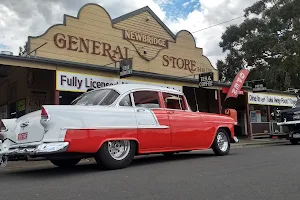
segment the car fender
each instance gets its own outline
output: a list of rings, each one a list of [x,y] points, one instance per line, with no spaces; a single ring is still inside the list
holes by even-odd
[[[100,149],[104,143],[114,140],[131,140],[136,142],[137,144],[137,152],[135,153],[138,153],[140,144],[137,138],[129,137],[120,137],[122,138],[118,137],[110,137],[105,139],[99,144],[98,150],[99,149]]]

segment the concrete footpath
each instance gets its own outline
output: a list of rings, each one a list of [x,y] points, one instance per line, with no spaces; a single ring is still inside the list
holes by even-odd
[[[239,147],[248,146],[252,146],[269,145],[273,145],[284,144],[288,144],[290,143],[289,140],[283,139],[251,139],[245,139],[247,138],[240,139],[239,137],[239,142],[237,143],[232,144],[233,147]]]

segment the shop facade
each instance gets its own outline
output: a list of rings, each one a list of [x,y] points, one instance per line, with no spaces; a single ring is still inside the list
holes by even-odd
[[[2,117],[14,118],[39,109],[42,104],[68,104],[89,88],[100,88],[112,84],[139,83],[157,85],[182,91],[187,94],[192,108],[200,111],[219,112],[217,87],[199,88],[198,83],[198,75],[203,72],[213,72],[213,81],[218,82],[218,72],[213,67],[207,57],[203,56],[203,49],[196,47],[195,39],[190,32],[183,30],[174,35],[149,7],[145,7],[117,18],[113,20],[104,8],[96,4],[87,4],[79,10],[77,17],[65,15],[63,24],[53,25],[40,36],[28,37],[27,56],[20,56],[0,55],[0,111],[7,114]],[[133,74],[129,77],[120,79],[120,61],[126,59],[132,59]],[[194,91],[191,96],[190,91]]]
[[[247,98],[249,111],[249,123],[251,138],[258,138],[267,137],[278,136],[282,135],[283,131],[282,127],[277,126],[276,117],[276,110],[281,110],[293,107],[297,99],[295,94],[280,92],[270,92],[258,93],[248,92]]]
[[[190,32],[183,30],[174,35],[149,7],[145,7],[112,20],[105,9],[95,4],[87,4],[79,10],[77,17],[65,15],[63,24],[58,24],[51,27],[42,35],[35,37],[28,37],[28,47],[27,51],[30,55],[22,56],[0,55],[0,118],[14,118],[39,109],[44,104],[55,104],[68,105],[76,98],[90,88],[98,88],[115,84],[138,83],[157,85],[181,91],[185,94],[192,110],[195,111],[215,113],[224,113],[225,108],[232,108],[237,110],[238,118],[238,124],[235,131],[238,136],[246,136],[251,137],[267,131],[271,132],[273,124],[270,113],[277,106],[284,108],[291,106],[294,98],[293,94],[261,93],[252,94],[250,88],[243,88],[239,93],[238,97],[225,100],[230,86],[221,84],[218,79],[219,75],[217,71],[203,54],[203,49],[196,47],[195,39]],[[132,59],[132,73],[130,77],[120,79],[120,61],[125,59]],[[199,73],[213,72],[213,86],[205,87],[199,87]],[[272,94],[273,102],[269,100]],[[287,95],[288,101],[284,100]]]

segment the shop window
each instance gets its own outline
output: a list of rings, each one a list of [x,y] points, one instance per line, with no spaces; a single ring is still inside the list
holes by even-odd
[[[130,99],[130,94],[126,95],[120,102],[119,105],[122,106],[132,106],[131,97]]]
[[[258,123],[263,122],[268,122],[268,110],[266,105],[252,105],[250,108],[250,122],[254,122]]]
[[[154,108],[159,108],[160,106],[159,101],[159,97],[158,92],[152,91],[138,91],[133,93],[134,100],[136,107]]]
[[[182,95],[178,95],[167,93],[163,93],[163,96],[166,108],[170,109],[187,110],[186,106],[184,102],[183,97]]]

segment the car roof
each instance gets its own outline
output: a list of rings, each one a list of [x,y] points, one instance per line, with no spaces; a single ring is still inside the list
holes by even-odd
[[[149,90],[153,90],[157,91],[157,90],[165,92],[178,94],[182,94],[183,93],[177,90],[163,87],[159,86],[150,85],[146,84],[119,84],[115,85],[107,86],[96,90],[107,89],[113,89],[120,93],[121,94],[125,93],[132,90],[145,90],[145,89]]]

